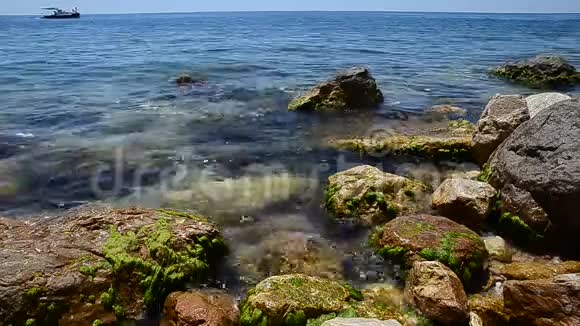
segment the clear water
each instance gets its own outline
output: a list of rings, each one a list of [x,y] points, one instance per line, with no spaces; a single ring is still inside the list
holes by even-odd
[[[360,162],[360,158],[341,156],[320,146],[320,139],[330,135],[363,133],[378,122],[419,114],[434,104],[454,104],[467,108],[469,119],[476,120],[489,96],[499,93],[529,93],[534,92],[487,76],[488,69],[505,61],[547,53],[563,55],[580,68],[580,15],[506,15],[401,13],[225,13],[130,15],[86,15],[78,20],[49,21],[31,17],[0,17],[0,213],[14,216],[70,207],[97,200],[112,201],[119,205],[176,206],[199,209],[219,219],[229,237],[251,245],[276,230],[298,231],[334,239],[338,250],[352,252],[363,237],[351,230],[328,228],[321,206],[321,185],[328,174]],[[341,69],[359,65],[369,66],[385,95],[385,104],[374,112],[327,117],[287,112],[286,107],[290,97]],[[177,88],[173,79],[182,72],[189,72],[203,81],[191,88]],[[395,171],[401,162],[389,159],[383,168]],[[224,180],[235,180],[224,189]]]

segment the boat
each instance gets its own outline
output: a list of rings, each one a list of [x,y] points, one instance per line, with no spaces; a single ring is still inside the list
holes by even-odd
[[[57,8],[41,8],[44,10],[52,11],[52,14],[43,16],[44,19],[63,19],[80,18],[80,13],[79,13],[77,8],[76,8],[71,11],[67,11]]]

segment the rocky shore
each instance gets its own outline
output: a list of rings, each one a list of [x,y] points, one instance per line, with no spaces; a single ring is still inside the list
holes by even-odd
[[[348,223],[369,233],[367,248],[379,259],[401,270],[402,282],[368,284],[360,289],[344,277],[338,251],[327,242],[286,231],[274,232],[255,245],[268,255],[261,257],[245,256],[236,267],[255,281],[240,299],[214,285],[218,269],[226,264],[224,258],[236,248],[210,219],[189,211],[138,208],[118,209],[100,203],[73,209],[60,216],[20,220],[0,218],[0,325],[112,325],[154,317],[162,325],[248,326],[269,325],[580,325],[580,312],[580,242],[576,203],[580,200],[580,99],[553,92],[530,95],[496,95],[489,100],[476,124],[465,120],[465,110],[451,106],[438,106],[400,128],[346,138],[323,140],[325,147],[335,151],[354,152],[363,157],[405,157],[420,162],[476,163],[481,169],[475,173],[455,171],[436,184],[412,174],[398,175],[364,163],[329,176],[320,204],[328,216],[320,216],[321,223]],[[367,68],[354,68],[340,73],[290,102],[288,109],[309,114],[347,114],[351,110],[372,110],[385,99]],[[577,71],[562,58],[538,57],[494,69],[494,75],[533,87],[556,89],[579,82]],[[197,82],[195,78],[184,74],[175,80],[179,87]],[[181,202],[196,197],[189,193],[182,196]]]

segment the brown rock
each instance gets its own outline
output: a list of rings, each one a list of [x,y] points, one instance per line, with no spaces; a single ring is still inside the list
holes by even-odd
[[[580,274],[564,274],[551,279],[547,279],[524,281],[509,281],[504,284],[503,294],[505,307],[511,317],[512,323],[520,325],[580,325]]]
[[[515,262],[510,264],[500,265],[493,268],[493,272],[502,276],[509,280],[534,280],[551,278],[561,274],[580,273],[580,262],[574,261],[567,261],[561,263],[539,262]]]
[[[432,205],[441,215],[449,218],[462,224],[474,227],[479,227],[484,223],[491,211],[497,191],[487,183],[463,179],[446,179],[434,193],[432,199]]]
[[[496,148],[522,123],[526,121],[530,118],[525,97],[518,95],[496,95],[490,100],[482,114],[472,138],[473,158],[480,164],[486,163],[488,159]]]
[[[421,312],[426,317],[444,324],[453,324],[463,322],[467,320],[469,316],[469,310],[467,304],[468,300],[462,284],[456,274],[443,264],[433,261],[425,261],[423,262],[415,262],[407,278],[405,293],[407,300]]]
[[[491,325],[498,326],[505,325],[509,325],[509,317],[506,312],[504,306],[502,295],[491,295],[493,294],[483,295],[477,294],[469,297],[468,305],[470,310],[478,315],[483,322],[483,326]]]
[[[164,313],[166,317],[166,326],[232,326],[238,324],[239,312],[234,298],[224,292],[217,290],[204,290],[206,291],[186,292],[175,292],[168,296],[164,305]]]
[[[466,114],[466,110],[462,108],[450,105],[436,105],[428,109],[425,113],[425,118],[437,121],[449,119],[453,117],[464,117]]]

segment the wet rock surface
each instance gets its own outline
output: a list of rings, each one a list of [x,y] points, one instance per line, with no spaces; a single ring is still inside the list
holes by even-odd
[[[180,292],[171,293],[164,302],[164,311],[165,319],[162,323],[163,326],[233,326],[239,324],[239,312],[237,307],[237,303],[233,297],[219,290],[204,290],[200,291]]]
[[[504,305],[511,318],[512,324],[529,325],[576,325],[580,324],[580,274],[564,274],[551,279],[547,279],[524,281],[509,281],[505,283],[503,293],[504,301]]]
[[[415,262],[407,277],[405,293],[407,300],[429,319],[437,321],[443,324],[454,324],[463,322],[467,320],[469,316],[469,312],[467,304],[468,299],[461,282],[455,273],[446,266],[439,262],[431,261],[426,261],[422,262]]]
[[[548,238],[552,237],[560,244],[559,248],[571,253],[577,252],[577,235],[580,230],[580,221],[577,217],[577,206],[580,201],[580,167],[580,144],[577,140],[580,136],[580,100],[575,99],[556,103],[548,110],[544,110],[531,120],[521,126],[501,145],[490,159],[488,170],[489,182],[497,189],[502,191],[502,210],[508,213],[510,218],[516,226]]]
[[[496,95],[490,99],[483,112],[476,126],[471,143],[473,150],[473,157],[475,161],[482,165],[488,161],[488,159],[497,147],[521,124],[529,119],[529,113],[526,102],[524,97],[519,95]]]
[[[357,67],[338,73],[334,79],[320,84],[315,87],[306,94],[291,101],[287,109],[293,111],[343,111],[351,109],[360,109],[376,107],[383,102],[383,94],[378,88],[375,80],[371,75],[368,69]]]
[[[462,224],[477,228],[484,224],[490,213],[497,193],[495,189],[487,183],[463,179],[447,179],[435,191],[432,198],[432,205],[440,214]]]
[[[502,295],[501,294],[486,294],[484,295],[478,294],[470,296],[468,300],[468,306],[471,312],[476,313],[481,319],[484,325],[509,325],[510,318],[505,309]]]
[[[563,274],[580,273],[580,262],[574,261],[569,261],[557,263],[542,261],[531,261],[527,262],[515,262],[510,264],[500,265],[492,268],[491,270],[495,273],[502,276],[508,280],[534,280],[551,278]]]
[[[136,318],[149,309],[156,310],[170,291],[182,288],[185,284],[206,281],[212,269],[226,250],[218,230],[203,217],[187,213],[164,210],[133,209],[119,210],[102,205],[74,209],[59,217],[26,221],[0,219],[0,320],[8,324],[19,325],[31,323],[39,324],[108,322]]]
[[[410,268],[414,262],[420,260],[439,261],[452,269],[464,283],[469,283],[475,276],[481,272],[488,255],[483,242],[475,232],[464,226],[444,217],[428,215],[401,216],[386,224],[374,234],[371,240],[372,245],[376,247],[379,254],[387,259],[403,261]]]
[[[377,225],[388,221],[401,214],[415,213],[422,210],[428,187],[421,183],[407,178],[384,172],[372,166],[364,165],[334,174],[328,180],[328,185],[325,191],[325,209],[338,220],[351,220],[358,224],[369,225]]]
[[[573,85],[580,82],[580,75],[570,63],[562,57],[554,56],[539,55],[533,58],[505,64],[492,70],[492,74],[502,78],[527,85],[536,88],[546,88],[551,89]]]

